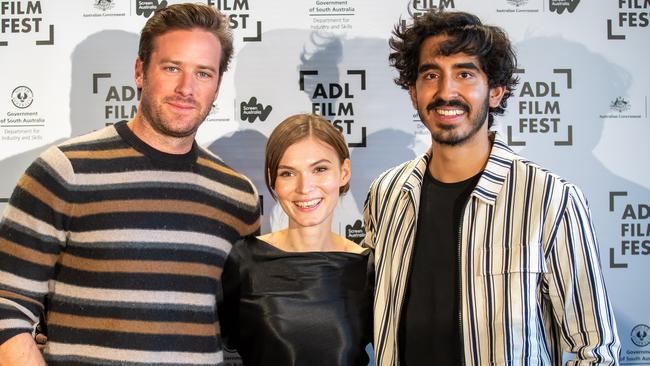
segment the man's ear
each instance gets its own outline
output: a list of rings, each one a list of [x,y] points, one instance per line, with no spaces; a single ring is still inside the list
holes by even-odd
[[[489,93],[489,106],[492,108],[498,107],[500,104],[502,99],[505,94],[506,90],[506,86],[498,86],[490,88]]]
[[[411,100],[413,108],[417,110],[418,109],[417,102],[417,92],[415,86],[416,85],[410,85],[408,90]]]
[[[144,74],[143,64],[140,58],[136,58],[135,65],[135,82],[138,89],[141,89],[143,84]]]

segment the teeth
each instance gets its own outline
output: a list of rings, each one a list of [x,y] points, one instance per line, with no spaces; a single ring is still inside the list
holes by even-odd
[[[320,203],[321,199],[319,198],[320,199],[316,199],[308,201],[296,201],[295,204],[300,207],[303,208],[309,208],[314,206]]]
[[[465,112],[462,110],[456,109],[452,110],[442,109],[436,109],[436,112],[439,114],[446,116],[454,116],[463,114]]]

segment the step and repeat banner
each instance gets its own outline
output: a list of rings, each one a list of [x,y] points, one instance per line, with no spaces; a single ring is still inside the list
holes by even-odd
[[[263,153],[267,137],[277,124],[292,113],[311,112],[324,116],[342,131],[351,149],[352,174],[351,191],[343,198],[335,214],[334,230],[358,242],[363,236],[362,209],[369,184],[380,172],[425,151],[430,143],[430,136],[411,106],[407,93],[392,82],[397,73],[388,65],[388,40],[395,24],[429,8],[442,8],[472,12],[486,23],[504,27],[517,48],[520,83],[506,115],[498,119],[495,127],[514,150],[580,186],[588,197],[600,243],[600,255],[623,346],[620,363],[628,365],[650,365],[650,152],[650,123],[648,101],[650,94],[650,0],[489,0],[312,0],[290,1],[246,0],[204,0],[227,14],[235,35],[235,56],[230,70],[225,74],[219,97],[197,135],[198,141],[252,179],[263,197],[263,233],[284,227],[287,219],[266,191],[263,181]],[[179,2],[159,0],[0,1],[0,210],[4,208],[19,175],[47,146],[134,116],[139,95],[134,83],[134,66],[140,29],[156,8]]]

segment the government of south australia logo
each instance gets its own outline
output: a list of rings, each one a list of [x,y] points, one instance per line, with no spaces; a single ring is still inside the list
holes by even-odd
[[[623,97],[617,97],[615,100],[610,103],[610,109],[618,112],[621,113],[629,110],[631,107],[629,100],[628,100]]]
[[[13,104],[18,108],[24,109],[28,107],[32,104],[33,100],[33,93],[31,89],[25,86],[19,86],[12,91],[11,98]]]
[[[644,347],[650,344],[650,327],[644,324],[639,324],[632,329],[631,334],[631,341],[636,345],[640,347]]]
[[[115,2],[112,0],[95,0],[94,3],[94,7],[100,10],[105,11],[112,9],[115,6]]]
[[[258,102],[256,97],[251,97],[249,101],[240,103],[240,110],[241,120],[243,121],[247,120],[249,123],[253,123],[258,117],[261,121],[265,121],[272,110],[272,106],[268,106],[264,107],[261,103]]]

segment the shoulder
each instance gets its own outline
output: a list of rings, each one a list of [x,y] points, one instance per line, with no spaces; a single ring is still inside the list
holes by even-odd
[[[227,261],[231,263],[235,263],[238,265],[243,261],[251,257],[251,250],[252,246],[257,245],[258,240],[254,235],[249,235],[242,238],[235,242],[232,247],[228,255]]]
[[[197,164],[207,170],[209,178],[220,183],[227,185],[241,192],[241,194],[254,197],[255,201],[258,199],[258,191],[250,179],[230,166],[216,154],[203,147],[199,147],[198,153]]]
[[[95,145],[105,142],[110,142],[118,140],[121,140],[115,126],[111,125],[91,132],[83,135],[73,137],[59,144],[58,146],[62,151],[73,150],[81,148],[88,149]]]
[[[521,182],[526,184],[526,190],[539,195],[543,195],[549,206],[558,209],[563,209],[570,200],[585,201],[584,195],[578,186],[555,173],[519,155],[515,155],[511,171],[515,176],[515,181]]]
[[[389,194],[395,190],[400,190],[404,183],[415,175],[416,176],[420,176],[419,179],[421,182],[421,172],[425,170],[427,165],[428,157],[425,153],[412,160],[407,161],[403,163],[388,169],[379,175],[372,183],[370,187],[370,194]]]

